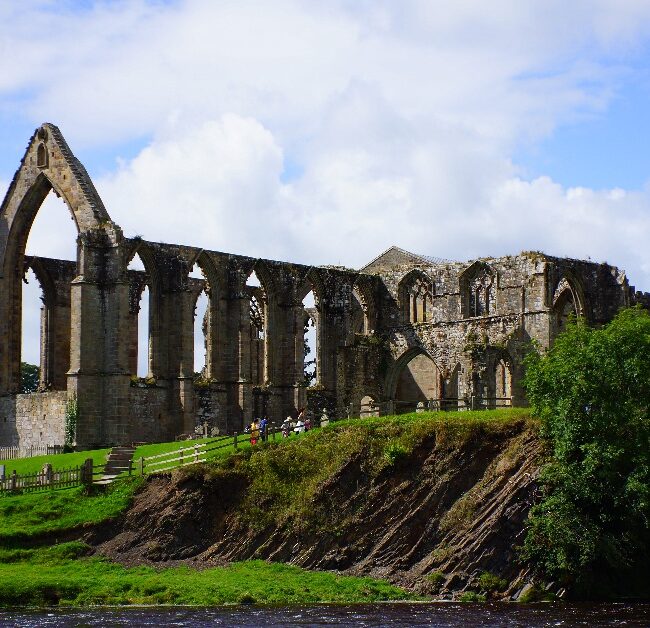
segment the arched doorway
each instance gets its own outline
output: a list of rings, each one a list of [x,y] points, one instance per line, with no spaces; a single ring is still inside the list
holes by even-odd
[[[394,404],[395,410],[398,414],[415,411],[421,402],[426,407],[431,407],[440,399],[442,386],[441,377],[441,372],[432,358],[424,352],[417,352],[405,357],[398,363],[395,381]]]

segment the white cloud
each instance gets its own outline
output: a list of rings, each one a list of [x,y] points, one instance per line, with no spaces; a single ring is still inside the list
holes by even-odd
[[[511,158],[514,145],[538,140],[563,122],[606,110],[618,81],[634,70],[625,65],[650,32],[650,3],[632,1],[529,2],[494,0],[487,12],[472,2],[437,3],[375,0],[364,2],[214,2],[191,0],[166,6],[147,2],[102,3],[90,11],[61,11],[58,4],[22,3],[0,9],[0,99],[27,93],[25,109],[36,123],[47,118],[60,125],[73,148],[109,145],[142,136],[152,139],[139,155],[96,181],[111,215],[131,235],[247,254],[314,263],[341,263],[358,267],[392,244],[423,253],[458,259],[541,248],[555,254],[604,259],[627,268],[633,281],[650,289],[650,258],[641,234],[648,232],[649,191],[566,189],[545,177],[526,182]],[[51,236],[59,227],[55,223],[29,241],[51,251],[57,247]],[[287,180],[284,169],[296,170]]]

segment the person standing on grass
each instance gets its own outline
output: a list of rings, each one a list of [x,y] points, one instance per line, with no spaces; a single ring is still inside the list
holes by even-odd
[[[264,416],[261,421],[259,426],[260,430],[261,440],[265,443],[268,439],[268,421],[266,417],[267,416]]]
[[[290,434],[291,417],[287,415],[287,417],[284,421],[281,426],[281,430],[283,438],[288,438]]]
[[[256,444],[260,434],[259,422],[255,418],[251,424],[251,440],[250,438],[251,445],[255,445]]]

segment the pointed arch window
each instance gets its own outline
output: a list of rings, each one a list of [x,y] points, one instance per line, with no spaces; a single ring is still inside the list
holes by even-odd
[[[434,287],[431,279],[422,273],[417,273],[407,277],[402,281],[401,292],[401,299],[404,317],[407,322],[414,323],[425,323],[431,321],[433,313],[433,303]]]

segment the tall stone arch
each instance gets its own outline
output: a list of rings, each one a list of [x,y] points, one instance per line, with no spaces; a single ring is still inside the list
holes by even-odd
[[[25,154],[0,207],[0,395],[14,393],[18,390],[20,375],[22,292],[21,285],[27,239],[36,215],[51,189],[64,200],[70,211],[78,232],[77,245],[76,276],[71,285],[71,313],[70,366],[68,373],[68,395],[76,397],[78,405],[77,442],[82,445],[117,441],[127,437],[127,426],[123,411],[128,403],[128,358],[126,350],[119,341],[121,320],[128,308],[128,285],[120,280],[120,250],[123,240],[121,230],[111,220],[86,170],[72,153],[59,129],[51,124],[42,124],[31,138]],[[110,403],[102,403],[103,391],[110,389],[113,393]],[[125,378],[123,382],[106,385],[110,378]]]
[[[439,366],[431,355],[421,347],[412,347],[400,355],[389,370],[385,382],[385,393],[392,404],[396,413],[415,410],[418,402],[426,403],[430,399],[438,400],[442,396],[443,384],[442,376]]]

